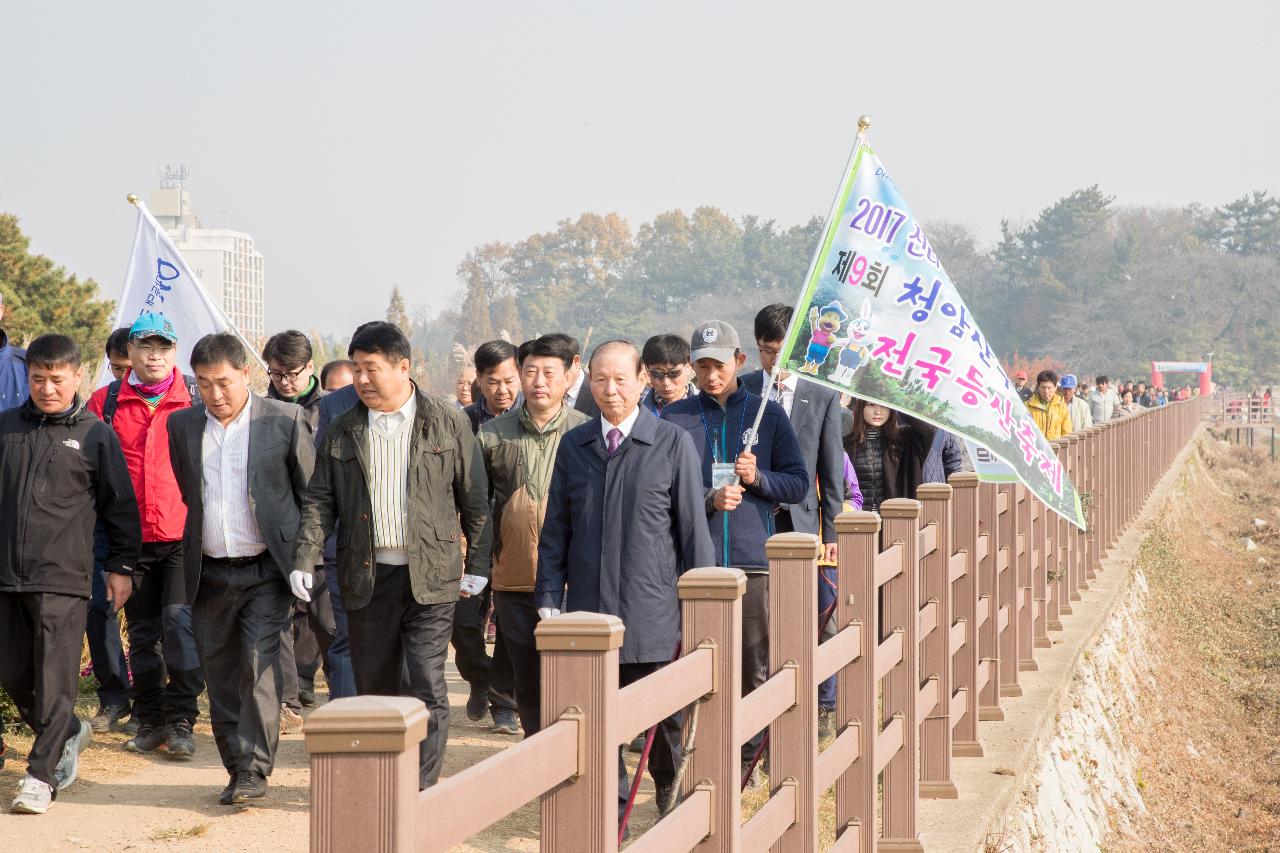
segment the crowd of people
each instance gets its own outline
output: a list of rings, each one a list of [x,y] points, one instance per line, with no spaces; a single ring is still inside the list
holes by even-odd
[[[227,784],[217,798],[228,806],[264,796],[281,733],[299,729],[302,709],[319,701],[314,680],[322,667],[330,698],[364,694],[415,696],[431,710],[418,768],[420,788],[438,782],[451,719],[444,669],[450,645],[470,692],[465,714],[507,736],[539,732],[541,686],[535,627],[566,609],[615,614],[626,624],[618,683],[632,684],[673,660],[680,636],[679,575],[697,566],[733,566],[748,576],[743,608],[742,691],[748,694],[768,679],[768,565],[764,543],[775,532],[798,531],[820,536],[819,609],[828,617],[835,603],[836,515],[846,509],[871,509],[970,467],[963,441],[922,421],[781,371],[774,373],[793,310],[777,303],[758,311],[752,332],[760,369],[746,369],[748,349],[733,326],[712,319],[688,336],[657,334],[638,348],[623,339],[598,344],[586,362],[573,336],[551,333],[520,343],[486,341],[457,378],[453,399],[427,394],[412,381],[412,348],[398,326],[372,321],[353,330],[347,358],[316,367],[308,336],[290,329],[270,337],[261,354],[270,378],[266,396],[251,393],[249,352],[232,333],[210,334],[193,343],[188,376],[177,363],[179,334],[163,314],[147,313],[110,336],[105,349],[114,380],[83,400],[83,353],[66,335],[42,334],[23,352],[0,337],[0,549],[0,682],[36,735],[13,811],[42,814],[78,774],[78,758],[95,731],[126,731],[125,750],[191,759],[202,691]],[[1094,387],[1042,370],[1032,388],[1017,374],[1019,394],[1050,439],[1170,399],[1161,389],[1114,387],[1101,375]],[[674,805],[681,720],[673,714],[654,733],[649,764],[660,814]],[[87,633],[100,708],[90,721],[74,713],[82,638]],[[835,703],[834,677],[819,689],[819,730],[830,735]],[[750,779],[764,746],[759,732],[741,748],[743,779]],[[626,806],[628,779],[619,761],[619,812]],[[127,615],[127,654],[121,639],[120,611]],[[496,626],[491,652],[485,625]]]
[[[1198,396],[1198,390],[1187,386],[1168,392],[1162,387],[1148,387],[1146,382],[1129,380],[1113,385],[1107,375],[1098,375],[1092,387],[1072,374],[1058,375],[1055,371],[1047,369],[1039,372],[1034,385],[1029,385],[1026,371],[1017,371],[1014,378],[1017,391],[1037,425],[1049,440],[1054,440],[1072,432],[1083,430],[1095,424],[1135,414],[1141,411]]]

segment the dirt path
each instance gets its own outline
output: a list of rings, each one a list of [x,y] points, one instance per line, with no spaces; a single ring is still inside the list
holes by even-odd
[[[8,736],[9,761],[0,775],[0,850],[30,853],[73,850],[114,851],[270,851],[276,853],[308,850],[309,776],[302,734],[283,736],[267,796],[255,806],[223,807],[216,799],[227,778],[218,757],[207,721],[196,726],[197,751],[193,761],[177,763],[162,756],[140,756],[123,751],[124,734],[98,734],[82,757],[80,776],[44,816],[20,816],[7,813],[7,804],[25,770],[29,736]],[[467,720],[464,709],[468,688],[449,661],[448,672],[451,705],[450,735],[443,774],[452,775],[517,742],[515,737],[492,735],[487,717],[478,724]],[[537,851],[537,805],[534,801],[459,849],[470,851]],[[636,805],[637,830],[653,823],[652,788],[647,779]],[[96,705],[85,700],[78,711],[85,719],[94,713]]]

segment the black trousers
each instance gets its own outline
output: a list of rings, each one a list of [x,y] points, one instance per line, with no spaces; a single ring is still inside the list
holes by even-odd
[[[204,557],[200,585],[192,612],[199,654],[208,682],[210,717],[219,754],[228,773],[249,769],[268,777],[272,772],[279,736],[282,677],[279,655],[280,637],[290,617],[293,597],[276,563],[265,553],[254,563],[234,566],[223,560]]]
[[[648,761],[648,772],[655,785],[661,787],[673,784],[681,750],[681,716],[679,711],[658,723]],[[668,662],[646,662],[640,663],[619,664],[619,688],[625,687],[649,675],[666,666]],[[631,785],[623,759],[623,746],[618,747],[618,806],[620,819],[625,807]]]
[[[134,572],[133,593],[125,605],[129,643],[129,662],[133,680],[130,691],[136,719],[142,724],[155,726],[183,721],[194,724],[198,716],[197,698],[205,687],[191,622],[191,609],[185,602],[185,582],[182,564],[182,544],[178,542],[143,543],[137,567]]]
[[[535,644],[534,632],[539,620],[533,592],[509,592],[495,590],[493,594],[495,611],[498,621],[498,639],[512,668],[515,701],[525,737],[533,735],[541,729],[540,704],[540,657]]]
[[[372,597],[365,607],[347,610],[352,662],[358,694],[402,696],[401,668],[407,671],[408,693],[424,702],[430,712],[427,735],[420,748],[419,784],[421,789],[434,785],[439,778],[448,734],[449,704],[447,684],[444,672],[453,622],[454,606],[452,602],[430,605],[418,604],[413,596],[407,567],[376,564]]]
[[[484,633],[484,619],[490,599],[490,593],[487,587],[483,595],[459,599],[454,606],[453,625],[450,641],[455,651],[455,663],[461,676],[470,686],[473,693],[487,694],[492,709],[505,708],[515,710],[517,706],[513,694],[514,685],[510,662],[504,646],[496,644],[492,659],[487,652]]]
[[[303,685],[314,690],[314,679],[323,659],[327,679],[331,671],[328,661],[328,653],[337,630],[324,568],[318,565],[315,570],[310,603],[295,599],[290,623],[282,634],[280,658],[284,681],[282,704],[296,711],[300,711],[299,688]]]
[[[742,618],[742,692],[744,696],[765,683],[769,676],[769,591],[768,587],[769,577],[767,573],[747,574],[747,588],[743,599]],[[752,736],[742,747],[740,759],[744,762],[750,761],[759,749],[766,732],[762,731]]]
[[[0,684],[17,706],[22,719],[37,735],[28,756],[28,773],[50,786],[56,786],[54,772],[68,738],[80,730],[75,712],[82,638],[87,612],[87,600],[76,596],[37,592],[12,593],[2,592],[0,599]]]

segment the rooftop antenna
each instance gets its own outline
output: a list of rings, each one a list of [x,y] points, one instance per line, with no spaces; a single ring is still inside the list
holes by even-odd
[[[177,167],[166,164],[161,171],[161,187],[167,189],[182,189],[185,181],[189,176],[189,169],[183,164],[178,164]]]

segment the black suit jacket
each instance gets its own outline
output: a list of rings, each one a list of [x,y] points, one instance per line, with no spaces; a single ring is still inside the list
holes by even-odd
[[[300,406],[251,395],[248,467],[249,503],[268,551],[285,579],[291,571],[294,545],[300,526],[300,506],[314,467],[315,451],[311,431]],[[203,560],[203,437],[207,410],[202,403],[176,412],[170,416],[168,424],[171,463],[188,512],[183,538],[184,552],[183,560],[188,603],[194,603],[198,590]]]
[[[811,382],[801,377],[794,397],[790,420],[800,446],[808,477],[809,491],[802,503],[785,505],[790,514],[793,526],[797,532],[820,534],[824,543],[836,542],[834,519],[842,511],[845,490],[844,477],[841,408],[839,394],[833,390]],[[761,396],[765,378],[763,371],[755,370],[738,375],[739,380],[751,392]]]

